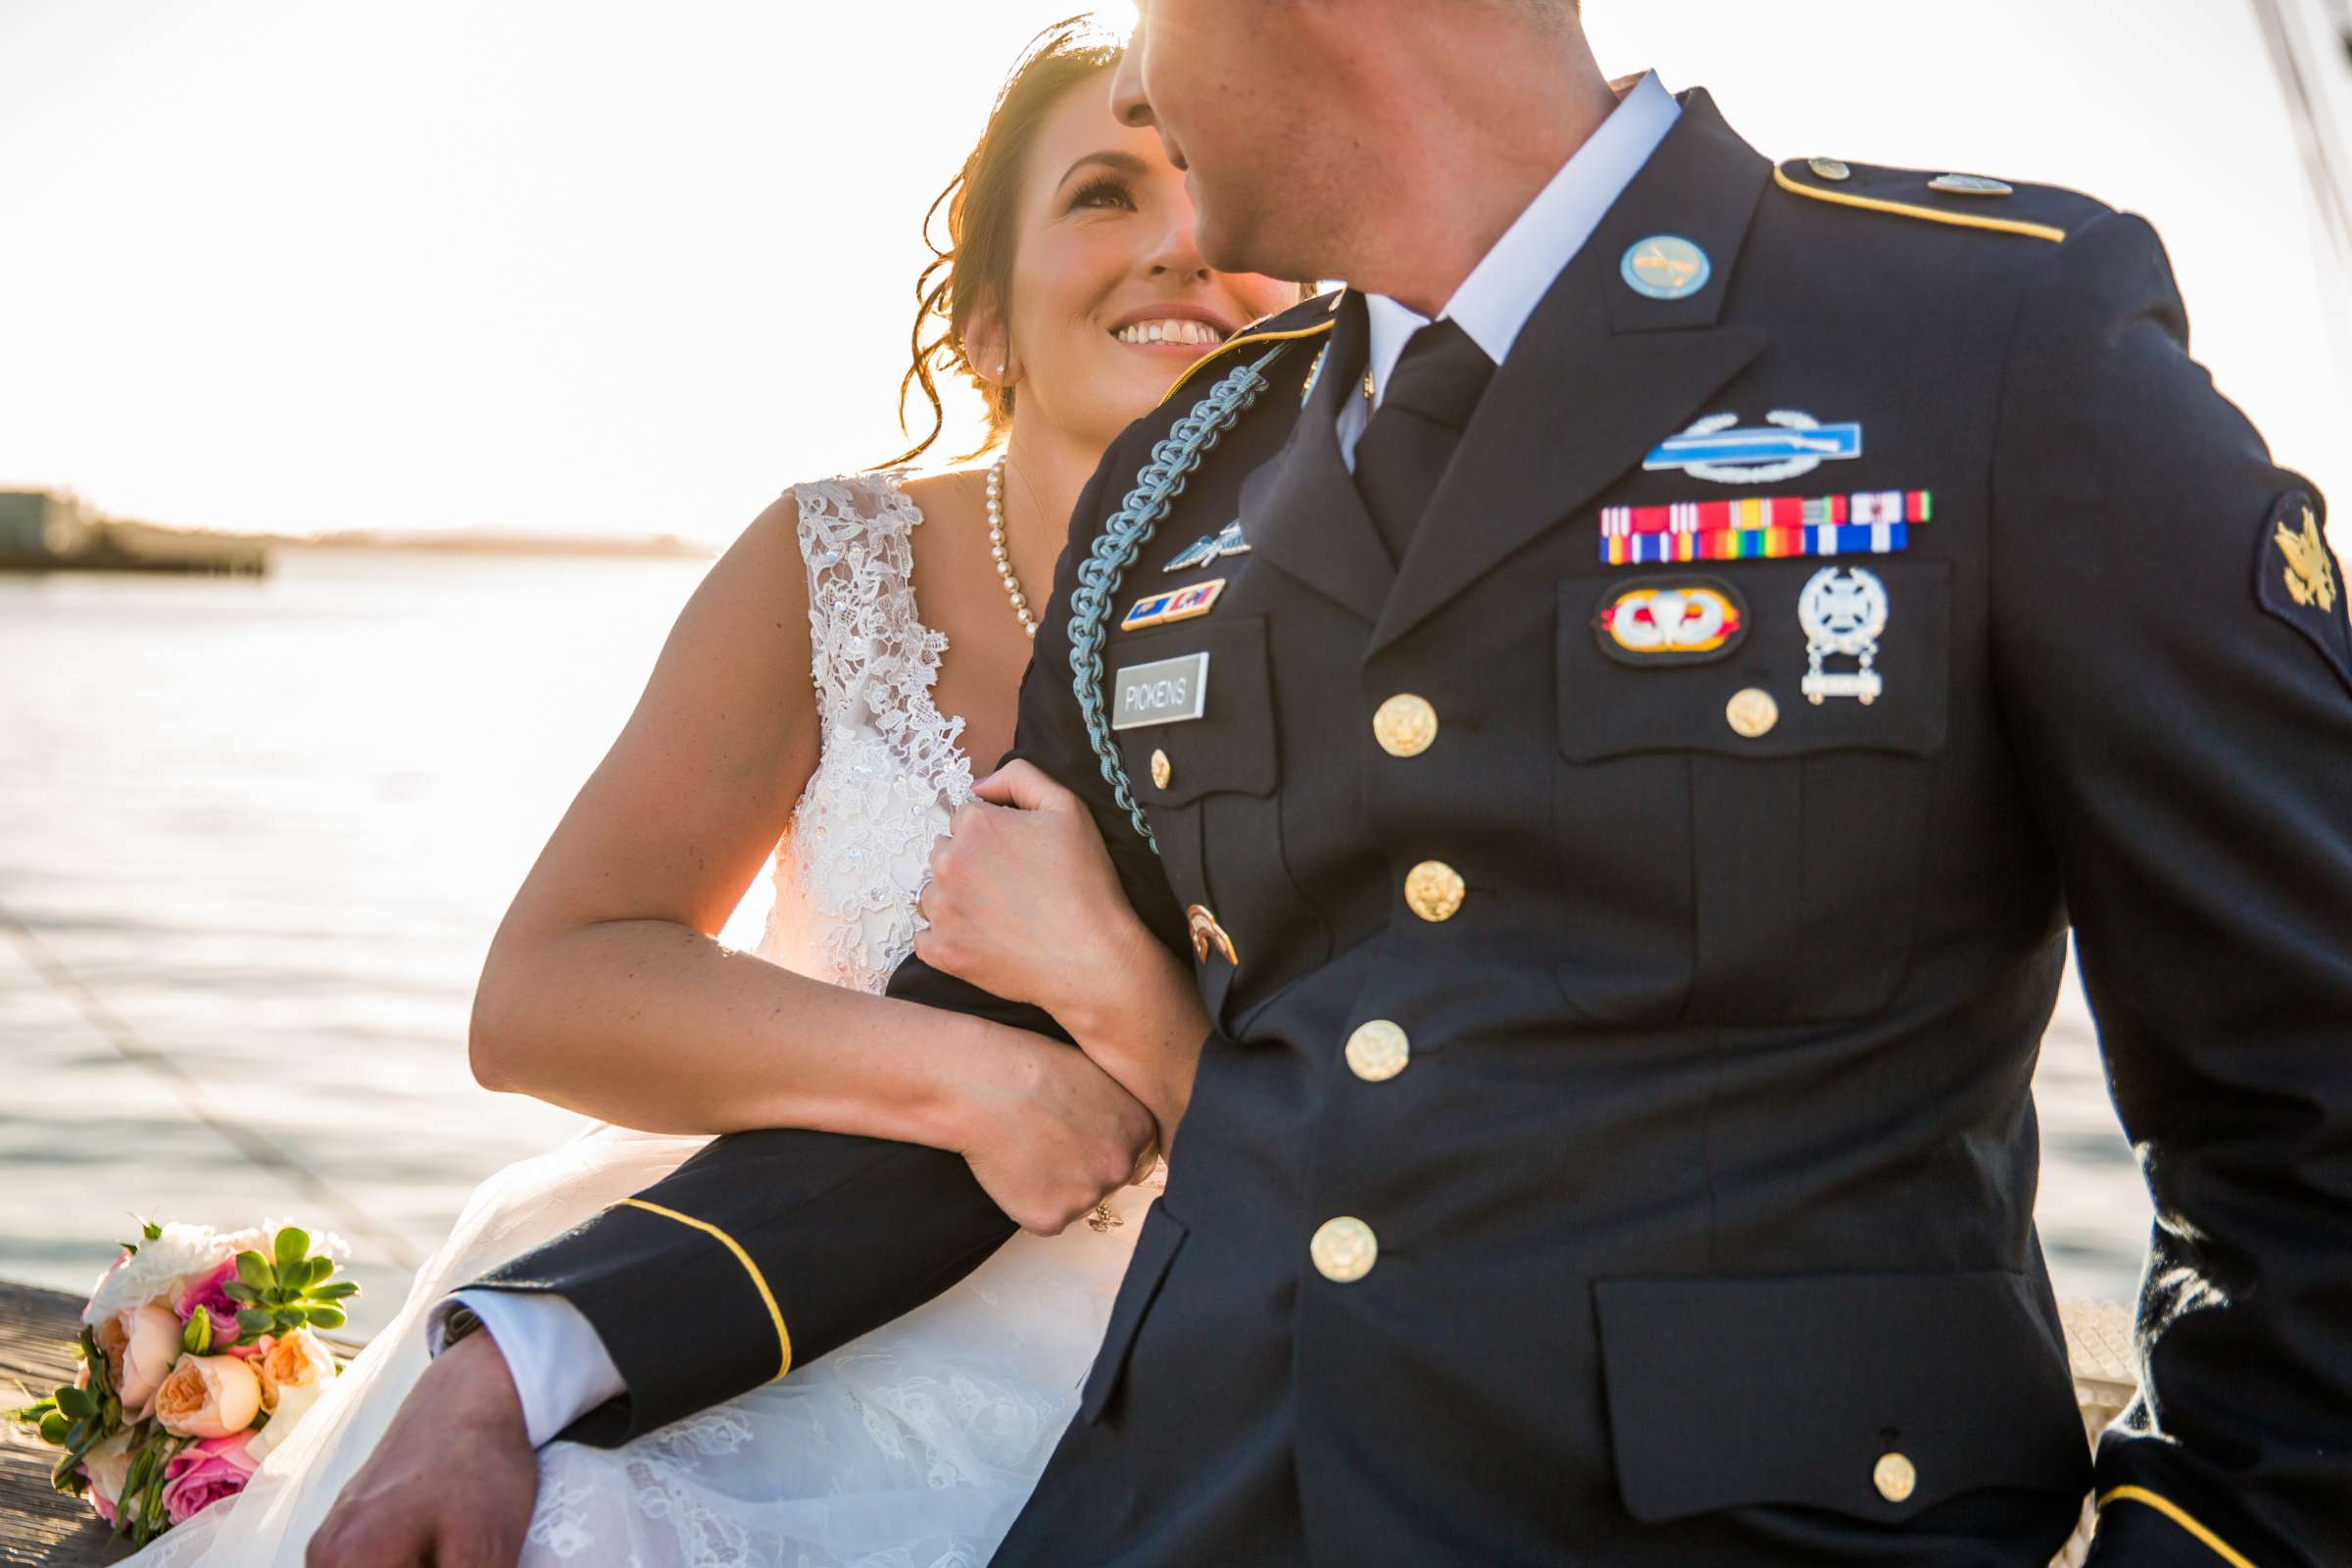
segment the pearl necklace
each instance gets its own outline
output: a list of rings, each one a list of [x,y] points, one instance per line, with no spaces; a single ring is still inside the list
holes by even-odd
[[[992,557],[1015,615],[1025,634],[1034,641],[1039,624],[1030,612],[1023,589],[1010,558],[1004,516],[1004,478],[1007,457],[1000,458],[986,472],[986,505]]]

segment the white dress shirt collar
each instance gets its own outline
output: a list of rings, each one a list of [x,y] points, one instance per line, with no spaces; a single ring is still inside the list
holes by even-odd
[[[1473,270],[1439,315],[1453,319],[1498,366],[1504,361],[1524,326],[1560,272],[1570,264],[1680,118],[1681,106],[1653,72],[1644,76],[1548,182]],[[1376,401],[1410,336],[1431,319],[1386,296],[1368,294],[1369,370]]]

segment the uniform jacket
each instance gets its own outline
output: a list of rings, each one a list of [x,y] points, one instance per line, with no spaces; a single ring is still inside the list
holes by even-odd
[[[2097,1450],[2101,1565],[2352,1561],[2352,639],[2321,506],[2193,363],[2167,260],[2146,223],[2072,192],[1950,193],[1906,171],[1764,160],[1694,92],[1679,124],[1548,294],[1496,374],[1401,563],[1387,557],[1337,450],[1337,400],[1362,395],[1364,308],[1345,292],[1253,326],[1115,445],[1081,504],[1022,698],[1017,751],[1089,799],[1137,908],[1196,963],[1214,1027],[1164,1198],[1149,1215],[1077,1416],[999,1563],[2036,1564],[2048,1560],[2094,1484],[2033,1219],[2038,1147],[2030,1084],[2072,925],[2119,1108],[2158,1208],[2139,1325],[2146,1396]],[[719,1141],[637,1208],[619,1208],[483,1283],[567,1294],[603,1334],[631,1390],[584,1432],[610,1442],[771,1377],[943,1289],[1009,1232],[952,1154],[783,1132]],[[1189,418],[1253,392],[1186,475],[1166,516],[1122,560]],[[893,994],[1041,1023],[913,962]],[[1207,612],[1121,631],[1137,600],[1221,580]],[[1248,553],[1163,569],[1237,519]],[[1706,259],[1698,288],[1640,260]]]

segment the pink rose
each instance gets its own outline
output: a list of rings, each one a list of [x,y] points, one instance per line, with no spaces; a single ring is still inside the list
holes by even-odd
[[[164,1508],[170,1524],[176,1527],[204,1508],[242,1491],[259,1464],[247,1452],[248,1436],[241,1433],[197,1443],[170,1461],[165,1472]]]
[[[248,1363],[230,1355],[188,1355],[181,1356],[156,1394],[154,1414],[165,1430],[176,1436],[215,1440],[242,1433],[261,1411],[262,1391],[258,1377]]]
[[[179,1356],[181,1348],[181,1321],[171,1311],[156,1304],[119,1310],[96,1325],[94,1336],[107,1360],[110,1378],[128,1421],[142,1420],[150,1413],[156,1394]]]
[[[189,1285],[179,1296],[172,1308],[182,1326],[191,1320],[197,1307],[203,1306],[210,1315],[214,1349],[223,1349],[237,1340],[240,1333],[236,1318],[240,1306],[225,1294],[225,1286],[239,1278],[233,1257]]]

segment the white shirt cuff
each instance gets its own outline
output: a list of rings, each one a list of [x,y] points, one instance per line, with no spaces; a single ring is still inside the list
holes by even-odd
[[[561,1296],[468,1289],[441,1300],[429,1312],[426,1328],[427,1354],[437,1356],[446,1348],[449,1320],[460,1305],[471,1311],[496,1342],[517,1391],[531,1446],[543,1446],[584,1413],[625,1392],[625,1385],[595,1328],[578,1308]]]

